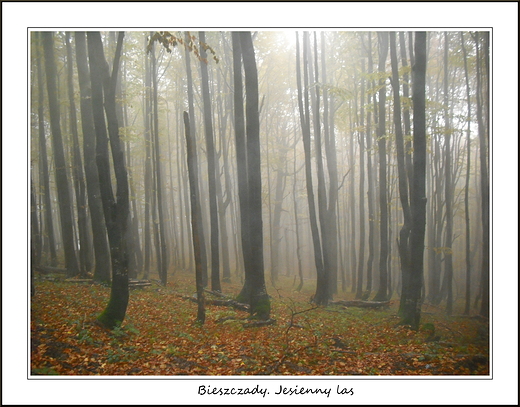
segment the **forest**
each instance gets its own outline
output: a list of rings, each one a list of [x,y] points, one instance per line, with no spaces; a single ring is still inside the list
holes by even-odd
[[[490,31],[274,31],[30,31],[30,375],[392,375],[490,375]]]

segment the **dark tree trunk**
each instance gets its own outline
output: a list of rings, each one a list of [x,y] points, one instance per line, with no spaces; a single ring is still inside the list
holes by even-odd
[[[221,292],[220,277],[220,264],[219,241],[218,209],[216,195],[216,185],[217,167],[214,143],[213,129],[210,97],[209,90],[209,84],[207,64],[207,55],[205,47],[205,33],[200,31],[199,36],[201,61],[200,63],[201,71],[202,93],[204,112],[204,122],[208,167],[208,190],[209,196],[210,218],[211,234],[210,232],[211,248],[211,287],[213,291]]]
[[[70,125],[73,147],[73,175],[75,190],[78,222],[79,250],[79,260],[80,274],[84,275],[92,270],[91,256],[92,246],[90,239],[90,231],[88,227],[88,221],[86,193],[83,165],[79,143],[76,108],[74,98],[73,71],[72,49],[70,41],[70,32],[66,32],[65,36],[67,53],[67,86],[69,101]]]
[[[73,229],[73,224],[72,203],[70,195],[66,170],[67,166],[66,164],[60,122],[60,118],[59,103],[57,93],[57,70],[54,58],[54,41],[52,32],[42,32],[44,51],[49,108],[55,168],[55,172],[58,197],[58,203],[60,211],[60,221],[62,232],[62,237],[65,255],[65,263],[69,277],[76,276],[79,272],[79,268],[74,243],[75,241]]]
[[[167,284],[168,261],[168,257],[164,216],[163,195],[163,187],[160,155],[159,132],[158,105],[157,74],[155,51],[155,42],[151,48],[151,61],[152,91],[153,113],[153,125],[154,153],[156,173],[155,175],[156,185],[155,191],[157,200],[158,222],[157,224],[159,241],[156,242],[158,255],[160,257],[159,266],[159,274],[162,284],[166,286]]]
[[[40,264],[41,258],[41,239],[40,228],[38,220],[36,199],[35,195],[33,179],[31,175],[30,182],[30,193],[31,205],[30,209],[31,213],[31,239],[30,237],[31,245],[31,287],[33,287],[32,274],[34,267]]]
[[[482,217],[482,250],[481,273],[481,305],[479,314],[484,317],[489,317],[489,185],[487,155],[487,143],[489,120],[484,121],[484,114],[486,115],[486,120],[489,111],[488,106],[488,86],[489,70],[485,70],[487,75],[483,76],[481,67],[482,59],[486,59],[489,54],[489,34],[486,32],[476,34],[477,83],[476,98],[478,126],[478,132],[480,148],[480,177]],[[482,101],[483,85],[483,77],[485,78],[486,84],[484,101]],[[484,48],[483,57],[480,47]],[[481,40],[481,35],[484,36],[484,41]],[[486,108],[483,113],[483,104]]]
[[[465,293],[465,306],[464,315],[469,315],[471,303],[471,261],[470,238],[470,222],[469,199],[469,190],[471,167],[471,101],[469,79],[467,60],[467,53],[464,39],[464,35],[461,31],[460,35],[461,43],[464,59],[464,71],[466,87],[467,109],[467,126],[466,147],[467,151],[466,166],[466,174],[464,192],[465,222],[465,260],[466,270]]]
[[[119,33],[112,71],[110,75],[104,53],[100,32],[87,32],[92,92],[92,100],[95,122],[98,172],[100,177],[100,188],[109,240],[113,272],[110,299],[105,309],[97,318],[98,323],[107,328],[112,329],[121,324],[125,316],[129,298],[128,275],[127,229],[129,216],[129,196],[128,181],[123,146],[120,140],[116,110],[115,91],[124,34],[123,31]],[[107,128],[109,136],[114,170],[117,186],[115,198],[112,189],[109,169],[110,163],[108,151]],[[104,113],[107,119],[107,127],[105,127]]]
[[[318,213],[322,242],[323,264],[324,273],[321,280],[321,284],[317,284],[315,302],[326,305],[330,297],[329,283],[331,266],[330,261],[330,248],[326,243],[327,236],[329,232],[327,222],[327,196],[326,192],[322,145],[322,136],[320,120],[320,87],[318,84],[318,60],[316,31],[314,33],[314,53],[315,61],[314,76],[312,73],[312,65],[309,59],[309,71],[310,83],[314,83],[315,93],[315,98],[312,98],[314,114],[313,113],[314,132],[315,150],[317,166],[318,194]],[[310,53],[310,43],[309,45],[309,55]]]
[[[235,133],[237,168],[238,192],[239,197],[241,241],[245,274],[245,278],[243,287],[236,299],[240,302],[248,302],[252,288],[251,271],[251,238],[249,222],[249,189],[246,138],[245,131],[245,124],[243,100],[242,67],[242,54],[240,42],[240,36],[238,32],[232,32],[234,83],[234,99]]]
[[[38,100],[38,122],[39,144],[40,173],[44,199],[44,222],[42,222],[42,228],[41,232],[44,238],[43,247],[49,248],[50,264],[54,268],[58,263],[57,258],[55,237],[54,230],[53,215],[51,203],[49,170],[47,152],[47,145],[45,133],[44,116],[44,100],[43,75],[41,65],[41,56],[37,61]],[[41,33],[40,38],[41,41]]]
[[[367,153],[367,180],[368,222],[369,229],[368,232],[368,247],[367,270],[367,280],[366,291],[364,297],[366,300],[370,295],[372,290],[373,272],[375,229],[375,206],[374,173],[372,161],[372,154]],[[367,133],[366,131],[367,150],[369,153],[372,149],[371,110],[368,110],[367,115]],[[368,56],[368,72],[369,76],[373,72],[372,50],[371,41],[372,33],[368,32],[368,48],[367,52]],[[371,93],[368,93],[368,105],[370,105]],[[373,82],[371,87],[374,87]],[[374,110],[374,116],[376,114]]]
[[[380,79],[379,84],[380,88],[379,92],[378,111],[379,116],[378,121],[378,145],[379,167],[379,195],[380,217],[380,246],[379,269],[379,288],[377,293],[374,298],[375,301],[383,301],[387,300],[389,291],[388,284],[388,213],[387,174],[386,132],[386,117],[385,113],[386,93],[385,79]],[[388,50],[388,32],[378,33],[379,43],[379,63],[378,68],[379,72],[384,72]]]
[[[185,46],[185,59],[187,82],[188,112],[191,125],[190,126],[190,133],[192,140],[196,140],[195,125],[194,95],[193,86],[189,47]],[[202,272],[203,286],[206,287],[208,283],[208,273],[207,256],[206,243],[204,238],[201,238],[200,242],[200,251],[202,267]],[[193,41],[195,37],[191,37],[187,31],[185,37],[186,44],[190,44]],[[202,220],[198,226],[200,229],[199,236],[204,236],[204,230],[203,223]],[[192,249],[190,249],[190,269],[192,258],[191,253]],[[186,202],[188,202],[187,195],[185,195]],[[200,190],[200,186],[196,187]]]
[[[151,230],[152,226],[150,220],[152,217],[152,208],[151,208],[153,189],[152,158],[152,143],[151,120],[151,78],[150,59],[147,53],[145,57],[144,90],[144,106],[143,110],[144,126],[145,155],[144,172],[144,193],[145,197],[144,218],[144,278],[148,280],[150,272],[152,257],[152,245]],[[148,43],[147,37],[145,35],[145,49]]]
[[[453,279],[453,261],[452,250],[453,228],[453,213],[452,206],[453,202],[452,193],[452,157],[451,134],[449,111],[449,87],[448,52],[449,48],[448,43],[448,33],[444,31],[444,111],[445,133],[444,141],[445,157],[445,185],[446,219],[446,231],[444,247],[444,264],[445,272],[447,304],[446,305],[446,314],[451,315],[453,311],[453,291],[452,287]]]
[[[189,114],[185,111],[183,116],[184,120],[187,155],[187,161],[190,192],[191,214],[192,234],[195,262],[196,284],[198,311],[197,309],[197,321],[203,325],[205,321],[205,307],[204,290],[202,270],[201,242],[204,238],[200,234],[201,229],[198,225],[202,220],[200,205],[198,182],[198,164],[196,146],[195,140],[192,137],[190,130]]]
[[[108,282],[110,279],[110,256],[103,210],[100,194],[100,189],[98,171],[96,163],[96,135],[92,110],[90,77],[88,65],[86,41],[84,31],[75,33],[77,68],[80,93],[80,101],[81,119],[83,135],[83,148],[86,184],[92,231],[95,262],[94,280]]]
[[[316,211],[312,178],[310,132],[309,104],[308,81],[308,60],[307,56],[308,42],[308,33],[305,32],[303,42],[303,65],[304,69],[303,90],[302,85],[300,62],[299,38],[296,32],[296,59],[298,94],[298,101],[304,148],[305,160],[305,171],[307,195],[312,240],[314,251],[314,257],[317,275],[317,291],[314,297],[313,301],[320,305],[326,305],[328,302],[328,290],[326,290],[326,283],[321,242],[318,226]],[[320,295],[316,298],[318,291]]]
[[[251,315],[262,320],[268,320],[270,316],[270,303],[265,284],[263,250],[262,190],[261,178],[260,133],[258,91],[258,76],[252,37],[250,32],[241,32],[239,35],[244,66],[246,97],[246,116],[247,158],[249,197],[249,223],[251,259],[251,290],[249,302]]]
[[[416,32],[415,37],[415,62],[412,69],[413,77],[413,98],[414,102],[413,113],[413,181],[411,199],[412,218],[410,268],[410,283],[409,298],[402,310],[402,323],[408,325],[417,330],[419,328],[421,313],[421,296],[423,280],[424,241],[426,221],[426,192],[425,183],[426,161],[426,121],[425,98],[426,54],[426,32]]]
[[[334,99],[332,99],[329,107],[329,98],[327,89],[323,88],[324,114],[324,143],[327,162],[327,167],[329,178],[329,193],[328,206],[326,209],[326,234],[324,237],[324,244],[327,249],[327,265],[329,298],[332,299],[333,295],[337,293],[337,284],[338,276],[337,272],[338,266],[338,229],[336,213],[337,212],[338,190],[337,183],[338,185],[337,161],[334,119]],[[327,83],[325,37],[324,32],[322,32],[321,37],[322,77],[322,83]]]
[[[359,258],[357,274],[357,280],[356,299],[360,299],[363,298],[363,281],[365,241],[365,208],[364,195],[365,173],[365,133],[362,129],[359,133],[359,164],[360,168],[359,181],[359,229],[360,233],[359,240]],[[363,128],[365,120],[365,112],[364,108],[365,100],[365,85],[364,78],[361,78],[361,82],[360,119],[360,127]],[[361,72],[365,72],[364,60],[362,60]]]
[[[391,82],[393,90],[394,100],[394,122],[396,138],[398,177],[399,195],[404,218],[403,225],[399,233],[398,243],[398,247],[401,266],[402,277],[401,281],[402,285],[400,309],[402,309],[409,296],[410,270],[410,244],[409,240],[411,228],[411,214],[408,191],[408,176],[406,171],[404,143],[401,118],[401,104],[399,80],[397,55],[396,36],[395,32],[390,32],[390,47],[392,74],[392,78]]]

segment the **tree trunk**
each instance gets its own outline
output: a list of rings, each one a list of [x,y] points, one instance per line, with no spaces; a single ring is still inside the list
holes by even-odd
[[[70,123],[70,129],[73,145],[73,174],[76,197],[77,214],[78,220],[79,250],[79,260],[80,274],[84,275],[92,270],[91,254],[92,248],[90,238],[90,232],[88,228],[88,221],[87,206],[83,168],[78,136],[76,108],[74,99],[73,68],[72,49],[70,41],[70,32],[66,32],[65,36],[67,53],[67,86],[69,101]]]
[[[190,133],[192,140],[196,140],[195,125],[194,97],[190,55],[190,51],[188,47],[185,47],[185,58],[187,82],[188,109],[190,124]],[[208,276],[207,253],[205,239],[201,237],[200,244],[200,251],[202,267],[202,274],[203,286],[206,287],[208,282]],[[186,44],[190,44],[196,38],[191,36],[187,31],[185,37]],[[202,220],[198,226],[200,229],[199,236],[204,237],[204,229]],[[191,253],[192,249],[190,249],[190,269],[192,258]],[[185,201],[188,202],[187,195],[185,193]],[[200,186],[196,187],[200,190]]]
[[[304,148],[305,160],[305,169],[307,196],[312,239],[314,251],[314,257],[317,276],[317,289],[313,301],[320,305],[326,305],[328,301],[328,290],[326,290],[326,283],[321,243],[318,226],[315,203],[312,176],[311,158],[309,106],[308,83],[308,60],[307,55],[308,33],[304,31],[303,46],[303,61],[304,73],[303,86],[304,90],[302,92],[302,84],[300,64],[299,38],[297,32],[296,43],[297,82],[298,88],[298,101]]]
[[[216,185],[217,167],[214,143],[213,129],[210,97],[209,90],[209,84],[207,64],[207,54],[205,48],[205,32],[199,32],[199,40],[200,44],[202,93],[204,112],[204,122],[208,167],[208,186],[210,213],[210,221],[211,231],[210,235],[211,245],[211,287],[213,291],[221,292],[220,277],[219,231],[218,218],[218,210],[216,196]]]
[[[144,198],[145,202],[144,213],[144,278],[149,279],[152,257],[152,243],[151,230],[152,226],[150,220],[152,216],[152,208],[151,208],[153,189],[152,158],[152,144],[151,121],[151,78],[150,59],[147,52],[145,56],[144,91],[143,108],[145,153],[144,174]],[[145,49],[148,43],[147,37],[145,35]]]
[[[362,129],[359,133],[359,164],[360,168],[359,183],[359,229],[360,233],[359,240],[359,258],[357,274],[357,280],[356,299],[363,299],[363,277],[365,242],[365,208],[364,195],[365,173],[365,133]],[[361,78],[361,82],[360,119],[359,127],[363,128],[365,120],[364,100],[365,92],[364,78]],[[362,60],[361,72],[365,72],[364,60]]]
[[[453,261],[452,250],[453,228],[453,213],[452,206],[453,202],[452,193],[452,161],[451,132],[449,112],[449,92],[448,49],[448,33],[444,31],[444,111],[445,133],[444,147],[445,151],[445,186],[446,216],[446,231],[444,248],[444,262],[447,300],[446,309],[446,314],[451,315],[453,311],[453,290],[452,286],[453,280]]]
[[[394,122],[396,138],[399,195],[404,218],[403,225],[399,233],[398,245],[402,276],[402,286],[400,308],[401,311],[405,302],[408,301],[409,295],[410,271],[410,242],[409,242],[411,223],[411,214],[409,202],[408,188],[408,176],[406,171],[404,143],[401,118],[401,104],[398,68],[396,38],[395,32],[390,32],[390,47],[392,74],[392,78],[391,82],[393,90],[394,100]]]
[[[100,178],[100,188],[109,240],[113,272],[110,297],[109,301],[105,309],[97,318],[98,323],[107,328],[112,329],[121,324],[125,316],[129,298],[128,273],[127,232],[129,213],[129,195],[127,174],[123,146],[120,140],[116,111],[115,90],[124,33],[119,33],[111,75],[108,70],[108,65],[105,59],[100,32],[87,32],[92,92],[92,100],[96,132],[97,165]],[[112,189],[109,169],[110,164],[108,151],[107,128],[109,136],[114,170],[117,187],[115,198]],[[104,113],[107,117],[107,127],[105,127]]]
[[[369,228],[368,235],[368,247],[367,270],[367,280],[366,291],[364,297],[366,300],[370,295],[372,290],[373,272],[375,229],[375,207],[374,173],[372,161],[372,154],[370,153],[372,149],[372,140],[371,121],[372,117],[370,108],[367,113],[367,129],[366,133],[367,149],[367,190],[368,212],[368,224]],[[368,48],[367,52],[368,56],[368,75],[372,74],[373,68],[371,39],[372,35],[370,31],[368,34]],[[368,105],[371,105],[371,93],[368,93]],[[371,87],[374,87],[373,82]]]
[[[243,287],[236,299],[240,302],[248,302],[252,288],[251,269],[251,236],[248,218],[250,216],[249,211],[249,187],[245,125],[243,99],[242,68],[242,54],[240,42],[240,36],[238,32],[233,32],[232,35],[234,82],[234,104],[235,126],[235,139],[236,149],[237,171],[238,189],[240,212],[240,229],[244,268],[245,272],[245,278]]]
[[[249,223],[251,259],[251,293],[249,301],[251,315],[261,320],[268,320],[270,316],[270,302],[265,285],[263,250],[262,190],[261,177],[259,105],[258,100],[258,76],[252,37],[250,32],[243,32],[239,34],[244,67],[246,96],[246,120],[248,184],[249,190]]]
[[[195,265],[197,300],[198,307],[197,314],[197,321],[203,325],[205,321],[205,307],[204,290],[202,270],[201,242],[204,237],[199,234],[202,229],[198,226],[202,219],[200,205],[198,182],[198,164],[196,146],[195,140],[192,137],[190,130],[189,114],[184,112],[184,120],[187,155],[187,161],[190,192],[191,213],[192,235],[195,261]]]
[[[58,195],[58,203],[60,211],[60,220],[65,257],[65,263],[69,277],[76,276],[79,272],[79,267],[74,244],[75,240],[73,230],[73,224],[72,203],[70,195],[66,169],[67,165],[65,159],[60,121],[59,103],[57,93],[57,71],[54,54],[54,41],[52,32],[42,32],[43,41],[49,106],[50,120],[52,135],[52,141],[54,157],[56,182]]]
[[[464,192],[465,224],[465,261],[466,269],[465,292],[465,304],[464,315],[469,315],[471,303],[471,261],[470,238],[470,222],[469,199],[469,190],[471,167],[471,101],[469,79],[467,60],[467,52],[465,46],[464,35],[462,31],[460,34],[461,43],[464,59],[464,71],[466,87],[467,109],[467,126],[466,147],[467,151],[466,166],[466,174]]]
[[[158,224],[157,222],[159,242],[156,241],[158,256],[160,256],[159,267],[159,275],[164,286],[167,286],[168,257],[164,216],[163,196],[163,187],[160,155],[159,132],[158,106],[157,73],[155,51],[155,42],[151,48],[151,62],[152,90],[153,112],[153,125],[154,153],[156,172],[155,176],[156,184],[155,192],[157,200]]]
[[[425,98],[426,54],[426,32],[415,32],[415,62],[413,66],[413,98],[414,102],[413,115],[413,181],[411,199],[412,218],[410,264],[410,283],[409,298],[402,311],[402,323],[409,325],[415,330],[419,328],[421,312],[421,296],[423,277],[424,242],[426,218],[426,191],[425,187],[426,157],[426,119]]]
[[[39,143],[40,173],[41,183],[43,188],[44,204],[44,222],[42,222],[42,228],[41,233],[44,238],[43,247],[49,248],[50,264],[53,268],[58,264],[56,251],[56,247],[50,191],[50,181],[47,151],[47,146],[45,133],[44,104],[43,75],[41,65],[41,56],[37,61],[38,100],[38,123]],[[40,41],[42,40],[40,33]]]
[[[377,293],[374,298],[375,301],[383,301],[387,300],[389,291],[388,284],[388,209],[387,182],[387,167],[385,105],[386,103],[386,88],[384,79],[380,79],[379,84],[380,88],[379,92],[378,115],[379,113],[378,126],[378,145],[379,167],[379,195],[380,217],[380,246],[379,269],[379,288]],[[388,32],[378,33],[379,43],[379,72],[384,72],[388,50]]]
[[[488,106],[489,100],[487,91],[488,87],[487,83],[489,79],[488,70],[485,77],[486,83],[486,96],[482,102],[483,83],[482,85],[481,54],[480,48],[484,46],[484,60],[489,54],[489,33],[476,33],[477,85],[476,95],[477,103],[478,132],[480,148],[480,176],[482,219],[482,251],[481,274],[481,305],[479,314],[484,317],[489,317],[489,185],[487,155],[487,141],[489,120],[484,121],[483,104],[487,107],[485,113],[487,117],[489,111]],[[482,34],[485,36],[483,45],[480,38]]]
[[[96,163],[96,137],[92,110],[90,77],[88,65],[86,41],[84,32],[76,32],[75,37],[79,87],[80,91],[80,101],[81,119],[83,134],[83,148],[88,204],[90,215],[93,238],[93,243],[95,258],[95,263],[94,280],[108,282],[110,279],[110,256],[105,224],[104,216],[100,194],[100,189],[98,171]]]

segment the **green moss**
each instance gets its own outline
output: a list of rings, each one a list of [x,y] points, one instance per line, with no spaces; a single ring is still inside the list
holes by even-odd
[[[266,320],[270,318],[270,302],[269,297],[266,295],[259,298],[252,304],[251,311],[251,315],[255,318],[261,320]]]

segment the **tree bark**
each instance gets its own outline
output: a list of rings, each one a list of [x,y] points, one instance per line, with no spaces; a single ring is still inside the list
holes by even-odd
[[[77,212],[78,224],[79,250],[78,249],[80,274],[84,276],[85,274],[90,272],[92,268],[91,255],[92,245],[90,239],[90,231],[88,228],[88,220],[85,182],[78,133],[76,108],[74,98],[73,70],[72,47],[70,41],[70,32],[66,32],[65,37],[67,53],[67,87],[69,100],[70,128],[73,146],[73,176],[75,189]]]
[[[184,120],[187,155],[187,162],[190,192],[191,214],[192,234],[195,262],[196,285],[197,297],[197,321],[203,325],[205,321],[205,305],[202,266],[201,243],[203,236],[200,236],[201,229],[198,224],[202,221],[199,196],[198,181],[198,161],[195,141],[192,137],[190,130],[189,114],[185,111],[183,116]]]
[[[471,303],[471,261],[470,238],[470,221],[469,198],[469,189],[471,169],[471,102],[469,78],[467,62],[467,54],[463,31],[460,34],[461,43],[464,59],[464,70],[466,87],[467,111],[466,156],[466,172],[464,192],[465,229],[465,262],[466,268],[465,291],[465,306],[464,315],[469,315]]]
[[[239,35],[244,67],[246,96],[246,124],[247,146],[247,159],[250,215],[249,222],[251,261],[251,291],[249,300],[251,316],[261,320],[268,320],[270,316],[270,303],[265,284],[263,250],[262,190],[261,177],[260,132],[258,95],[258,76],[252,37],[250,32],[241,32]]]
[[[116,110],[115,91],[123,40],[124,32],[119,33],[112,71],[110,75],[104,53],[100,32],[87,32],[92,94],[92,101],[95,121],[96,135],[97,162],[100,179],[100,190],[103,203],[105,219],[110,246],[113,275],[109,302],[104,310],[97,318],[97,322],[108,329],[112,329],[121,324],[125,316],[129,298],[128,273],[127,232],[129,213],[129,196],[128,181],[123,146],[120,140]],[[114,170],[117,187],[115,198],[112,189],[109,169],[110,165],[108,150],[107,129],[109,136]],[[104,113],[107,119],[107,128],[105,126]]]
[[[65,262],[69,277],[76,276],[79,272],[79,267],[76,253],[74,245],[75,239],[73,229],[72,201],[70,197],[63,143],[60,122],[60,118],[59,103],[57,93],[57,71],[54,54],[54,38],[52,32],[42,32],[43,40],[49,108],[53,150],[54,156],[56,183],[57,187],[63,243],[65,255]]]
[[[92,110],[90,77],[87,56],[87,49],[85,36],[85,32],[76,32],[75,35],[78,76],[80,95],[80,103],[81,119],[83,135],[83,150],[88,203],[90,215],[93,238],[93,243],[95,258],[95,263],[94,280],[108,282],[110,279],[110,266],[111,262],[104,216],[100,194],[99,176],[96,161],[96,135]]]
[[[388,209],[387,182],[387,164],[386,141],[386,117],[385,113],[386,93],[385,79],[380,79],[379,84],[380,88],[379,92],[378,111],[379,116],[377,133],[378,141],[379,171],[379,195],[380,217],[380,246],[379,269],[379,288],[377,293],[374,298],[375,301],[383,301],[387,300],[389,291],[388,286]],[[378,68],[379,72],[384,72],[388,50],[388,32],[378,33],[379,43],[379,59]]]
[[[199,32],[200,52],[201,60],[200,64],[201,70],[202,93],[204,112],[204,122],[208,167],[208,186],[210,213],[210,222],[211,230],[210,234],[211,246],[211,286],[213,291],[221,292],[220,277],[220,263],[219,240],[218,210],[216,196],[216,185],[217,167],[215,151],[210,97],[209,90],[209,84],[207,64],[207,54],[205,48],[205,32]]]
[[[412,217],[411,242],[411,252],[410,257],[411,265],[409,298],[403,308],[401,323],[411,326],[415,331],[419,328],[421,313],[421,295],[423,279],[423,269],[424,241],[426,221],[426,191],[425,184],[426,162],[426,119],[425,98],[426,54],[426,32],[415,32],[415,62],[413,66],[413,99],[414,103],[413,112],[413,181],[411,199]]]
[[[296,43],[297,82],[298,88],[298,103],[299,107],[305,158],[305,171],[307,195],[312,240],[313,244],[315,265],[317,274],[317,291],[312,300],[319,305],[326,305],[328,301],[328,291],[324,289],[326,279],[323,261],[323,255],[317,219],[312,178],[310,134],[309,102],[308,85],[308,60],[307,56],[308,42],[308,33],[304,31],[303,44],[303,65],[304,69],[303,90],[302,85],[300,62],[299,38],[297,32]],[[321,294],[316,298],[318,290]]]
[[[155,43],[153,43],[151,49],[152,100],[153,104],[153,125],[154,153],[156,173],[155,175],[156,185],[155,191],[157,200],[158,221],[157,225],[158,229],[159,240],[156,244],[158,249],[157,251],[160,258],[159,265],[159,274],[163,285],[167,286],[168,256],[164,216],[163,193],[163,186],[160,155],[159,132],[158,105],[157,74],[155,51]]]
[[[41,59],[44,55],[39,55],[37,62],[38,100],[38,120],[39,150],[41,182],[43,188],[44,204],[44,220],[41,233],[44,237],[44,242],[43,247],[49,248],[49,261],[51,266],[55,267],[58,263],[57,258],[53,216],[50,192],[50,181],[47,150],[47,145],[45,132],[43,75],[41,65]],[[42,35],[39,33],[39,40],[42,41]]]
[[[232,32],[233,61],[234,101],[235,138],[237,169],[238,190],[240,211],[240,231],[245,274],[244,285],[236,300],[247,303],[252,289],[251,271],[251,236],[249,222],[249,187],[245,125],[243,99],[242,68],[242,54],[240,40],[240,36],[238,32]]]

